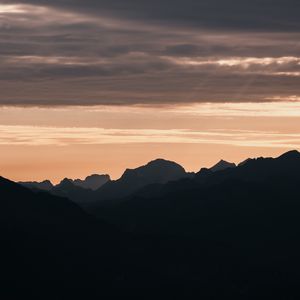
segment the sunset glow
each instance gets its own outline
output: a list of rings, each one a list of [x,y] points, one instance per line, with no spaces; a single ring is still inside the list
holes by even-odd
[[[48,178],[56,181],[66,175],[82,177],[93,172],[109,173],[115,178],[121,175],[126,166],[136,166],[149,160],[161,157],[181,162],[187,169],[195,171],[222,158],[237,162],[260,153],[273,156],[289,148],[300,149],[300,89],[299,85],[300,69],[300,30],[297,9],[290,9],[286,16],[280,6],[268,6],[268,15],[253,10],[253,4],[234,1],[235,5],[219,1],[217,11],[216,6],[202,1],[189,1],[178,6],[165,0],[159,3],[153,15],[149,14],[149,2],[141,0],[139,5],[130,0],[125,8],[123,1],[92,1],[55,1],[0,1],[0,149],[3,159],[0,163],[1,174],[13,179],[23,180]],[[89,158],[93,155],[100,158],[92,163]],[[67,156],[66,162],[59,156]]]

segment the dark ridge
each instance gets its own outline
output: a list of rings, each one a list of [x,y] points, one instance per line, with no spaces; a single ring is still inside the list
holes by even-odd
[[[185,172],[184,168],[178,164],[174,162],[162,159],[158,159],[152,161],[145,165],[134,169],[127,169],[123,174],[120,179],[114,181],[110,181],[105,184],[99,189],[96,192],[94,196],[96,201],[126,197],[136,192],[144,187],[148,185],[157,184],[164,184],[170,181],[174,181],[186,177],[190,177],[191,175]]]
[[[98,189],[106,183],[110,181],[111,180],[109,175],[105,174],[105,175],[94,174],[89,176],[88,176],[83,180],[79,179],[73,180],[73,183],[78,186],[84,188],[90,189],[92,190],[96,190]]]
[[[222,160],[220,160],[217,164],[210,168],[211,171],[214,172],[220,171],[223,170],[230,168],[234,168],[237,166],[233,163],[232,163]]]
[[[42,190],[46,191],[50,191],[53,187],[53,185],[50,180],[45,180],[41,182],[18,182],[23,186],[32,189]]]
[[[295,159],[299,159],[300,157],[300,152],[296,150],[293,150],[289,151],[285,153],[278,157],[278,159],[291,159],[289,160]]]
[[[65,198],[56,197],[44,192],[34,192],[22,186],[0,177],[0,224],[1,244],[0,255],[2,287],[10,291],[10,297],[21,291],[26,295],[29,291],[36,295],[43,295],[42,299],[51,299],[50,294],[65,289],[72,293],[72,289],[79,286],[85,289],[98,286],[103,289],[111,285],[112,278],[118,274],[116,267],[118,263],[116,259],[116,253],[121,249],[118,241],[120,237],[115,228],[88,215],[74,203]]]

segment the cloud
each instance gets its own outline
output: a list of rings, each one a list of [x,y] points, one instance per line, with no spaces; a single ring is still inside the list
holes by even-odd
[[[95,105],[170,104],[204,102],[263,102],[268,98],[276,97],[279,99],[300,94],[298,81],[300,72],[299,53],[300,22],[298,16],[299,1],[287,0],[283,1],[275,0],[246,1],[228,0],[194,1],[168,0],[160,1],[130,0],[125,2],[120,0],[56,1],[0,1],[0,105]]]
[[[0,125],[0,145],[29,146],[46,146],[53,145],[57,146],[78,145],[124,144],[141,143],[169,143],[192,144],[210,144],[252,147],[292,148],[296,148],[300,146],[299,137],[300,139],[300,133],[283,133],[256,131],[233,130],[231,131],[216,130],[212,131],[200,131],[180,129],[171,129],[167,130],[159,129],[114,129],[92,128],[67,128],[47,127],[25,126],[8,126]]]
[[[24,0],[22,1],[10,1],[8,2],[22,3],[36,5],[49,5],[60,9],[76,11],[91,15],[99,16],[103,15],[121,19],[155,23],[157,22],[168,23],[181,26],[185,25],[190,27],[216,29],[231,29],[283,31],[299,31],[300,25],[298,14],[300,7],[299,1],[295,0],[254,0],[250,1],[244,0],[205,0],[201,1],[189,0],[154,0],[150,2],[146,0],[127,0],[126,3],[122,0],[75,0],[71,1],[65,0],[54,0],[50,1],[40,0]]]

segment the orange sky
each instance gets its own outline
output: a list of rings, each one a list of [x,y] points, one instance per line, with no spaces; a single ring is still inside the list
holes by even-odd
[[[126,168],[134,168],[156,158],[163,158],[176,161],[184,166],[189,171],[197,171],[202,167],[209,167],[221,159],[232,161],[237,163],[249,157],[266,156],[276,156],[289,149],[300,149],[300,118],[299,101],[262,104],[207,104],[186,106],[136,107],[85,107],[41,108],[1,107],[0,112],[0,148],[1,154],[0,169],[1,175],[17,181],[50,179],[56,183],[64,177],[81,178],[93,173],[108,173],[114,178],[118,178]]]
[[[131,1],[118,0],[110,1],[91,0],[81,1],[44,1],[28,0],[0,1],[0,174],[17,181],[52,179],[55,183],[65,177],[82,178],[93,173],[107,173],[117,179],[127,167],[133,168],[159,157],[176,161],[190,171],[197,171],[204,166],[209,166],[221,159],[237,162],[255,156],[274,156],[291,149],[300,149],[300,34],[299,1],[285,0],[275,5],[270,0],[259,0],[259,9],[256,1],[211,1],[177,0],[151,1],[147,0]]]

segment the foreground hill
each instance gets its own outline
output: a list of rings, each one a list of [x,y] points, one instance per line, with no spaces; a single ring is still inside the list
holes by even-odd
[[[115,229],[87,215],[75,204],[64,198],[55,197],[46,193],[35,193],[19,185],[0,177],[0,220],[1,248],[0,252],[2,281],[3,287],[11,290],[11,295],[22,289],[32,292],[32,296],[37,295],[42,295],[42,299],[47,299],[51,290],[63,288],[69,289],[78,286],[85,288],[98,285],[99,289],[109,286],[117,275],[118,277],[116,253],[120,250],[118,239],[119,235]]]

